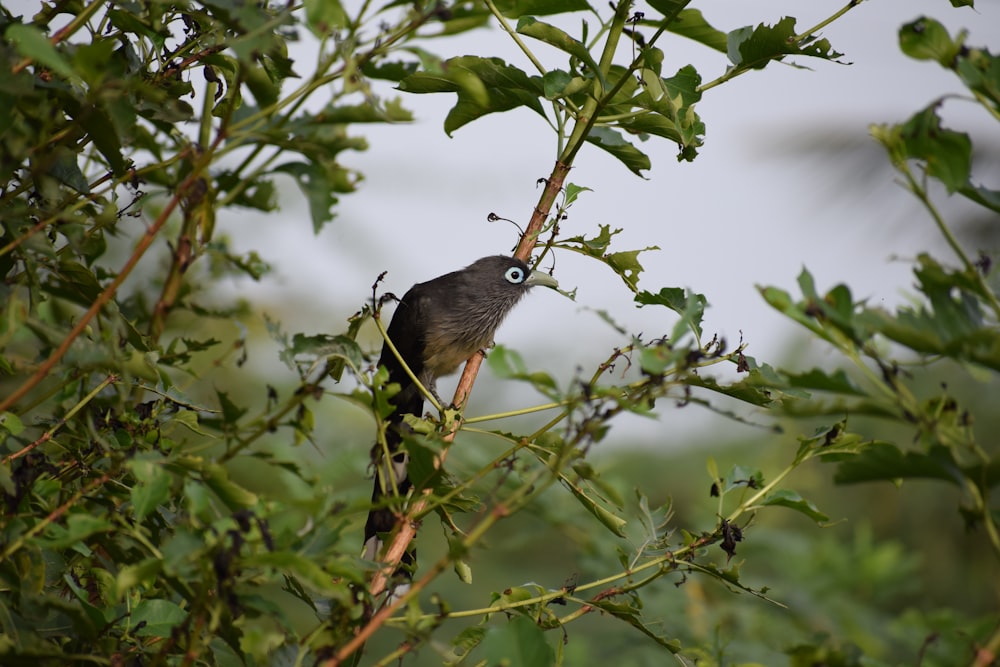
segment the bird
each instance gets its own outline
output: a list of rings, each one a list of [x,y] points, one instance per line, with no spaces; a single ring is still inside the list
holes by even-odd
[[[496,331],[511,310],[532,287],[539,285],[557,289],[558,281],[548,274],[532,269],[520,259],[503,255],[483,257],[467,267],[412,286],[399,302],[387,329],[387,335],[414,376],[442,404],[436,392],[436,379],[456,372],[458,366],[480,351],[493,345]],[[407,473],[408,455],[399,449],[406,431],[404,415],[422,416],[424,397],[386,341],[377,364],[388,370],[388,384],[397,383],[401,389],[389,399],[395,410],[388,418],[385,450],[377,444],[372,449],[375,482],[372,494],[372,505],[364,530],[363,559],[379,561],[384,538],[396,528],[397,515],[384,499],[391,495],[405,496],[412,486]],[[403,595],[412,576],[415,554],[411,548],[402,558],[400,567],[393,575],[390,596]]]

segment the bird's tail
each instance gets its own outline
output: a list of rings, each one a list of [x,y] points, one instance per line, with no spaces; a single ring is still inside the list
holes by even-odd
[[[416,400],[401,394],[394,397],[398,400],[397,409],[391,417],[386,432],[386,448],[381,447],[378,443],[372,448],[372,463],[374,481],[372,495],[372,506],[365,523],[363,556],[366,560],[378,562],[382,559],[385,539],[396,530],[404,514],[405,509],[399,500],[407,495],[412,485],[408,473],[409,455],[403,446],[403,435],[409,430],[401,418],[406,414],[420,414],[423,406],[423,399],[417,394]],[[411,580],[416,560],[416,549],[411,545],[403,555],[399,565],[392,574],[387,589],[390,597],[397,597],[405,593]]]

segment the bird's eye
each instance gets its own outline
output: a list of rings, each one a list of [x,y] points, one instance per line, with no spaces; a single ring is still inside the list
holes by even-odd
[[[505,272],[504,276],[507,281],[513,284],[519,284],[523,282],[525,278],[525,273],[520,267],[511,267]]]

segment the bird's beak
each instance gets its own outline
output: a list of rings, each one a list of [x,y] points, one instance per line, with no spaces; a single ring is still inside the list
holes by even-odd
[[[528,286],[544,286],[556,289],[558,288],[558,281],[553,277],[543,272],[537,270],[533,270],[524,283]]]

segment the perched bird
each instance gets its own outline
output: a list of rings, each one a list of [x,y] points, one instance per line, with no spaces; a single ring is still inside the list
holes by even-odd
[[[531,269],[519,259],[499,255],[482,258],[465,268],[413,286],[400,301],[387,330],[388,336],[415,377],[436,397],[436,378],[452,373],[475,353],[492,345],[495,332],[510,311],[531,287],[539,285],[555,288],[559,285],[553,277]],[[391,462],[384,462],[381,447],[372,449],[376,472],[371,509],[365,527],[364,558],[378,561],[383,545],[383,537],[395,528],[397,519],[391,508],[385,506],[384,497],[395,494],[405,495],[411,486],[407,473],[408,454],[399,450],[405,427],[403,418],[407,413],[420,417],[423,409],[423,396],[388,345],[384,343],[379,361],[389,372],[389,383],[399,383],[401,390],[390,400],[396,409],[389,419],[386,437]],[[408,579],[414,556],[412,551],[404,556],[399,577]]]

